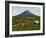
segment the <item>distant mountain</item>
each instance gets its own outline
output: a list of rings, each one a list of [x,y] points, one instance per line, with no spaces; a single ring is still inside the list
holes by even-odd
[[[21,17],[26,16],[37,16],[33,14],[29,11],[27,10],[22,13],[16,16],[21,16],[19,17],[23,16]]]

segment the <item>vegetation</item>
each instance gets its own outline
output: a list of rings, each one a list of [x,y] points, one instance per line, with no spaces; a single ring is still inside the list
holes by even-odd
[[[40,21],[40,16],[36,16],[26,17],[19,17],[13,16],[12,19],[12,31],[18,31],[31,30],[40,30]],[[39,23],[38,23],[34,21],[38,21]]]

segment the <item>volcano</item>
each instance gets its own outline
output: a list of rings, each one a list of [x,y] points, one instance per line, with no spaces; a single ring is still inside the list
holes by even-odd
[[[29,11],[27,10],[22,13],[16,16],[24,17],[22,16],[37,16],[33,14]]]

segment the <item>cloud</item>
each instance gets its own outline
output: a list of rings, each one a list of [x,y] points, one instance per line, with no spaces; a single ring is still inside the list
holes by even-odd
[[[12,9],[12,16],[15,16],[20,14],[26,10],[28,10],[32,13],[38,16],[40,16],[40,8],[38,7],[25,7],[13,6]]]

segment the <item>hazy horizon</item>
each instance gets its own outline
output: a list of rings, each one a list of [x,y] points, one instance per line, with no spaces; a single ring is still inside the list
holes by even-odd
[[[31,12],[31,13],[35,15],[40,16],[40,8],[38,7],[22,7],[16,6],[12,6],[12,16],[16,16],[22,13],[27,10]]]

